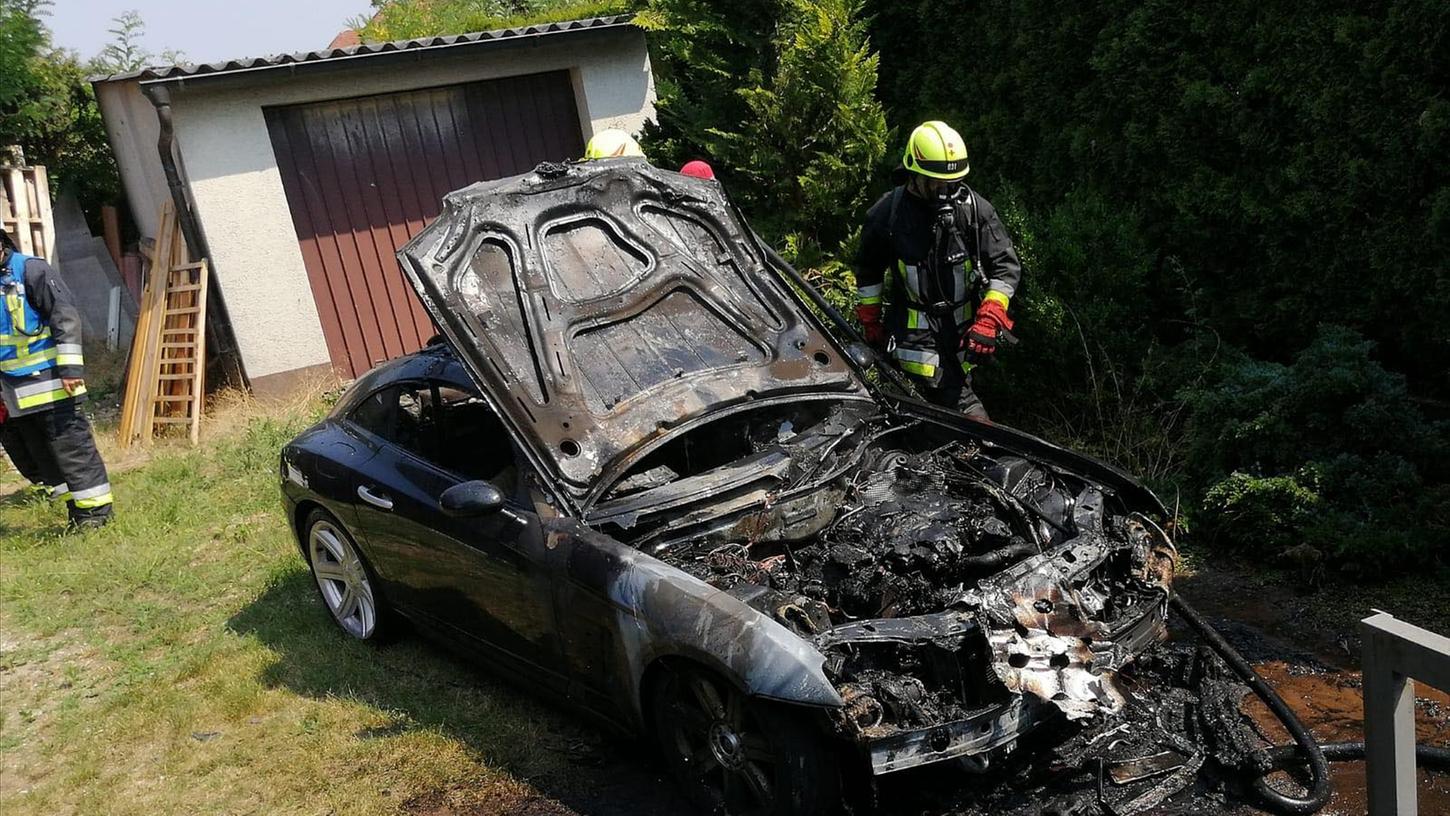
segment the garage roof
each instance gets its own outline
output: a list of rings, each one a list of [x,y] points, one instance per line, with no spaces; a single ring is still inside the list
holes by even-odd
[[[235,74],[325,63],[335,65],[341,62],[374,58],[403,53],[419,56],[425,52],[440,50],[454,51],[470,47],[517,42],[545,36],[632,26],[633,15],[624,14],[448,36],[364,44],[355,47],[331,49],[209,63],[151,67],[129,72],[90,78],[93,83],[132,80],[169,82]]]

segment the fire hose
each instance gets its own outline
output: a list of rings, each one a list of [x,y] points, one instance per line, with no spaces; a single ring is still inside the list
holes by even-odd
[[[1328,762],[1361,760],[1366,756],[1364,742],[1319,743],[1280,696],[1228,642],[1220,635],[1180,595],[1174,594],[1169,601],[1172,607],[1197,635],[1220,656],[1234,673],[1263,701],[1289,732],[1294,741],[1293,745],[1275,746],[1267,751],[1273,767],[1253,780],[1254,792],[1269,806],[1278,812],[1295,815],[1316,813],[1326,805],[1331,795]],[[1285,794],[1270,784],[1267,779],[1271,773],[1297,760],[1305,762],[1311,776],[1304,796]],[[1450,771],[1450,750],[1420,745],[1415,748],[1418,760],[1428,767]]]

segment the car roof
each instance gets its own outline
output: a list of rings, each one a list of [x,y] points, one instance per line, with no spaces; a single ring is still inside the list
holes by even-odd
[[[477,394],[479,390],[447,343],[438,337],[422,349],[381,363],[358,379],[354,384],[353,393],[359,398],[380,388],[398,382],[418,380],[433,380]]]

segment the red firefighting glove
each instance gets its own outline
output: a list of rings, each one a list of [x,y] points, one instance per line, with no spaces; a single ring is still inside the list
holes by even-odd
[[[878,349],[884,349],[887,343],[887,334],[882,317],[882,306],[878,304],[857,305],[856,314],[862,326],[862,334],[869,345]]]
[[[962,341],[962,347],[974,355],[989,356],[994,354],[1000,342],[1014,342],[1015,338],[1009,333],[1014,324],[1008,316],[1002,304],[994,299],[985,299],[976,310],[975,319]]]

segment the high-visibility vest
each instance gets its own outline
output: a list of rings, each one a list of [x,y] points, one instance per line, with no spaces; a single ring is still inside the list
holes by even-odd
[[[33,309],[26,295],[24,277],[25,263],[32,257],[12,251],[8,264],[0,273],[0,292],[3,292],[4,308],[0,312],[0,373],[14,377],[31,375],[59,365],[59,348],[51,334],[50,328]]]
[[[955,329],[950,335],[956,336],[966,327],[974,310],[966,296],[971,261],[956,265],[951,271],[955,290],[949,298],[929,306],[923,302],[920,280],[929,270],[898,260],[896,268],[897,292],[904,297],[904,326],[893,320],[891,354],[904,371],[937,383],[943,379],[945,366],[956,366],[969,373],[972,368],[965,350],[955,349],[944,358],[939,349],[938,335],[944,328]]]

